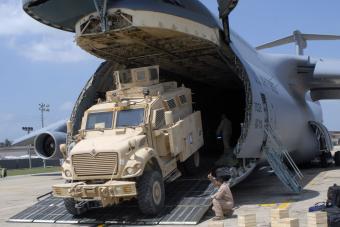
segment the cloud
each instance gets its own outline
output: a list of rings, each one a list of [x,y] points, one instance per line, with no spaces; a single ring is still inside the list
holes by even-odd
[[[60,63],[71,63],[78,62],[90,59],[90,55],[80,49],[73,41],[73,33],[65,32],[52,28],[51,28],[36,21],[26,14],[22,8],[21,0],[1,0],[0,5],[0,37],[8,47],[16,51],[20,55],[32,61]]]
[[[32,61],[46,62],[61,63],[71,63],[78,62],[89,59],[89,54],[83,51],[73,43],[69,38],[61,39],[58,37],[50,36],[46,36],[46,35],[40,38],[33,39],[28,42],[24,40],[18,39],[10,41],[9,46],[13,49],[15,49],[18,54]]]
[[[23,11],[21,1],[17,0],[2,0],[0,3],[0,36],[5,36],[29,34],[38,34],[47,29],[43,29],[41,25],[33,19],[26,15]]]

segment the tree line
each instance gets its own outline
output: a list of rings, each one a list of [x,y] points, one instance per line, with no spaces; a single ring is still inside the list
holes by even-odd
[[[12,145],[12,141],[8,140],[10,139],[5,139],[5,141],[4,142],[0,142],[0,147],[10,147]]]

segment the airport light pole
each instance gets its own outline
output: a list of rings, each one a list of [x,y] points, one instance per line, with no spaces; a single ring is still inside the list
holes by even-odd
[[[22,130],[27,132],[27,134],[30,134],[31,131],[33,131],[33,127],[22,127]]]
[[[42,128],[44,128],[44,112],[48,112],[50,111],[49,106],[50,108],[49,104],[41,103],[39,105],[39,110],[41,113],[41,120]]]
[[[29,167],[30,169],[32,168],[31,155],[31,146],[29,143],[28,148],[29,163]],[[26,132],[28,133],[26,134],[31,134],[29,133],[33,131],[33,127],[28,127],[24,126],[26,127],[22,127],[22,130]]]

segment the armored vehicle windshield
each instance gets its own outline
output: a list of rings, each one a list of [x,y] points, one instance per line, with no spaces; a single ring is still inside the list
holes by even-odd
[[[113,125],[113,112],[111,111],[109,112],[104,112],[90,113],[88,116],[86,127],[86,130],[105,129],[111,129]]]

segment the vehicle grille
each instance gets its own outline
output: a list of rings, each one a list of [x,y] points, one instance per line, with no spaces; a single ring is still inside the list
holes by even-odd
[[[95,156],[90,155],[92,154],[77,154],[72,156],[72,162],[75,170],[75,174],[78,176],[87,176],[108,175],[117,174],[118,166],[118,154],[114,152],[101,152],[103,153],[99,153]]]

